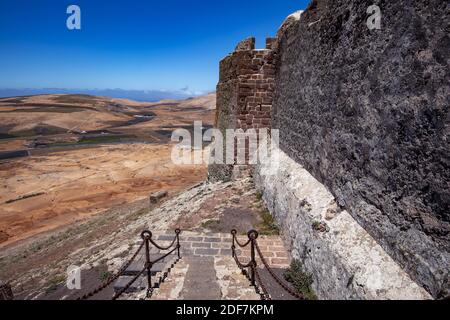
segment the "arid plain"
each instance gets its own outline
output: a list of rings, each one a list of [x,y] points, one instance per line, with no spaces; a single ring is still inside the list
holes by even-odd
[[[146,198],[152,193],[161,190],[175,193],[206,179],[206,166],[175,166],[171,160],[171,133],[178,128],[192,129],[194,121],[202,121],[205,128],[213,125],[215,102],[215,93],[206,96],[180,101],[162,101],[155,103],[138,102],[129,100],[79,95],[49,95],[0,99],[0,248],[6,248],[28,240],[37,235],[53,231],[103,212],[110,208]]]

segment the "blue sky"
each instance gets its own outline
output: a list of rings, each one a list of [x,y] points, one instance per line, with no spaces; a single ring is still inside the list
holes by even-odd
[[[294,11],[305,8],[309,1],[279,0],[275,1],[259,0],[192,1],[168,0],[163,1],[125,0],[75,0],[71,1],[57,0],[0,0],[0,88],[42,88],[97,89],[118,88],[126,90],[167,90],[174,91],[188,88],[189,92],[204,92],[214,90],[218,79],[218,61],[232,51],[238,41],[248,36],[256,36],[258,47],[263,47],[265,37],[274,35],[285,17]],[[82,30],[69,31],[66,27],[67,7],[72,4],[80,5]]]

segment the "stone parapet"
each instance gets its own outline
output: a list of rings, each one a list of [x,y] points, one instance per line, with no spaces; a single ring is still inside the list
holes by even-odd
[[[419,300],[432,298],[425,290],[413,281],[410,277],[358,223],[347,211],[339,209],[332,194],[305,169],[279,149],[272,149],[271,154],[273,160],[255,167],[255,181],[263,196],[264,201],[281,226],[286,244],[290,244],[290,253],[293,258],[301,261],[306,270],[314,276],[313,289],[320,299],[345,300],[361,299],[400,300],[408,299]],[[279,165],[274,169],[271,165],[275,163]]]

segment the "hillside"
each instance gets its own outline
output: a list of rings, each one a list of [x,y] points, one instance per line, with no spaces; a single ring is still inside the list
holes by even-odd
[[[8,98],[0,99],[0,151],[10,151],[26,147],[26,143],[38,138],[58,136],[57,142],[69,142],[78,141],[85,135],[105,134],[111,132],[117,134],[124,133],[136,135],[148,135],[148,139],[152,138],[157,140],[163,138],[154,130],[163,130],[167,127],[192,125],[194,119],[201,120],[207,125],[211,125],[215,106],[215,94],[180,101],[172,100],[151,103],[140,102],[124,99],[116,99],[83,95],[50,95]],[[102,133],[98,131],[111,131]]]
[[[180,101],[163,101],[155,103],[145,103],[128,100],[78,95],[51,95],[0,99],[0,178],[2,182],[0,186],[0,247],[9,246],[43,232],[48,232],[99,213],[116,206],[148,197],[150,193],[163,189],[173,193],[204,180],[206,176],[206,166],[175,166],[171,161],[170,136],[175,127],[191,128],[195,120],[202,120],[205,127],[212,126],[215,104],[215,93],[206,96]]]

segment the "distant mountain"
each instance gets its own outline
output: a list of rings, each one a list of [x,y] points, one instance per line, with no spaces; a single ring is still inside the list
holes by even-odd
[[[193,93],[184,89],[177,91],[147,90],[133,90],[111,89],[72,89],[50,88],[37,89],[29,88],[24,89],[0,89],[0,98],[10,97],[25,96],[48,94],[85,94],[95,96],[102,96],[116,98],[129,99],[139,101],[145,101],[154,102],[162,100],[173,99],[179,100],[201,95],[201,93]]]

